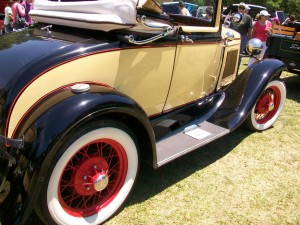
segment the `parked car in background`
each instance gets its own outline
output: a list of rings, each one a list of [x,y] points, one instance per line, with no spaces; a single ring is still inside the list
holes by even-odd
[[[286,13],[283,11],[271,11],[271,18],[276,17],[279,19],[281,25],[283,22],[284,22],[287,17]]]
[[[164,12],[168,14],[178,14],[180,13],[179,8],[178,6],[179,2],[164,2],[160,5]],[[197,11],[198,7],[198,5],[192,3],[186,2],[185,1],[185,6],[192,16],[196,16]]]
[[[166,15],[156,2],[151,0],[77,1],[35,0],[30,15],[36,22],[35,26],[0,36],[0,43],[0,215],[1,225],[24,225],[34,210],[44,225],[94,225],[103,223],[119,211],[132,190],[141,164],[156,169],[179,157],[227,135],[243,125],[254,131],[263,131],[273,126],[282,111],[286,97],[286,89],[281,74],[286,68],[283,62],[275,59],[268,59],[253,64],[238,75],[240,34],[221,25],[222,0],[213,0],[213,20],[171,13]],[[248,51],[258,54],[261,50],[261,41],[249,40]]]
[[[296,22],[296,23],[286,26],[274,25],[273,27],[272,34],[269,38],[268,43],[268,48],[266,52],[265,57],[270,58],[275,58],[280,60],[284,62],[287,66],[287,68],[290,72],[295,73],[300,75],[300,23]]]
[[[209,6],[199,6],[196,13],[196,17],[203,18],[206,16],[206,8]]]

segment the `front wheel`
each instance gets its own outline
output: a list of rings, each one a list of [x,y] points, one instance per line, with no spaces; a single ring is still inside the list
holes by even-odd
[[[130,131],[120,124],[113,122],[105,122],[92,128],[87,126],[78,131],[76,136],[64,145],[53,162],[49,172],[51,174],[48,179],[40,194],[40,200],[36,210],[38,214],[46,224],[81,225],[93,225],[102,223],[113,215],[121,206],[129,194],[134,184],[137,174],[139,161],[138,158],[138,149]]]
[[[286,97],[286,89],[285,85],[283,81],[279,79],[275,79],[269,83],[257,101],[255,105],[252,109],[247,119],[246,120],[246,124],[249,129],[256,131],[262,131],[267,129],[273,125],[279,116],[283,108]]]

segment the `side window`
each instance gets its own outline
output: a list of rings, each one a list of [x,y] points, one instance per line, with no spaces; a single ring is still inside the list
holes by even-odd
[[[172,2],[170,1],[166,1],[160,0],[162,1],[158,1],[164,13],[168,14],[174,21],[180,25],[195,26],[214,26],[216,18],[215,18],[217,6],[217,0],[196,0],[176,1]]]

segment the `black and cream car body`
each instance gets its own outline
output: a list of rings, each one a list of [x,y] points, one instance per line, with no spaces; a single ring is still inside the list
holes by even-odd
[[[36,0],[31,16],[39,22],[35,27],[0,36],[0,58],[1,174],[0,199],[2,224],[24,224],[33,210],[45,224],[83,225],[88,224],[101,224],[117,212],[128,196],[135,182],[140,164],[150,162],[153,168],[157,168],[181,156],[223,136],[245,123],[253,130],[262,131],[272,126],[281,112],[286,96],[285,85],[279,77],[285,68],[281,61],[269,59],[258,62],[245,69],[241,74],[237,74],[240,43],[239,34],[221,25],[222,0],[213,0],[214,16],[212,21],[194,17],[164,14],[155,1],[122,0],[76,1],[54,1]]]

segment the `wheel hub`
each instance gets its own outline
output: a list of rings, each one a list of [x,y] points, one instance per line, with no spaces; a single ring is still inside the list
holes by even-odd
[[[274,102],[271,95],[267,94],[263,96],[260,100],[258,104],[256,109],[257,113],[262,114],[269,112],[273,110],[275,106],[274,107]]]
[[[75,172],[74,179],[74,188],[77,193],[83,196],[88,196],[100,191],[104,190],[107,186],[109,182],[108,173],[109,167],[106,161],[106,160],[101,157],[97,156],[84,160]]]
[[[269,103],[268,106],[268,111],[272,111],[273,110],[275,106],[274,107],[274,102],[273,101]]]
[[[93,178],[93,186],[96,191],[100,191],[104,190],[107,186],[109,182],[109,179],[107,174],[105,173],[98,173],[100,174],[96,174]]]

